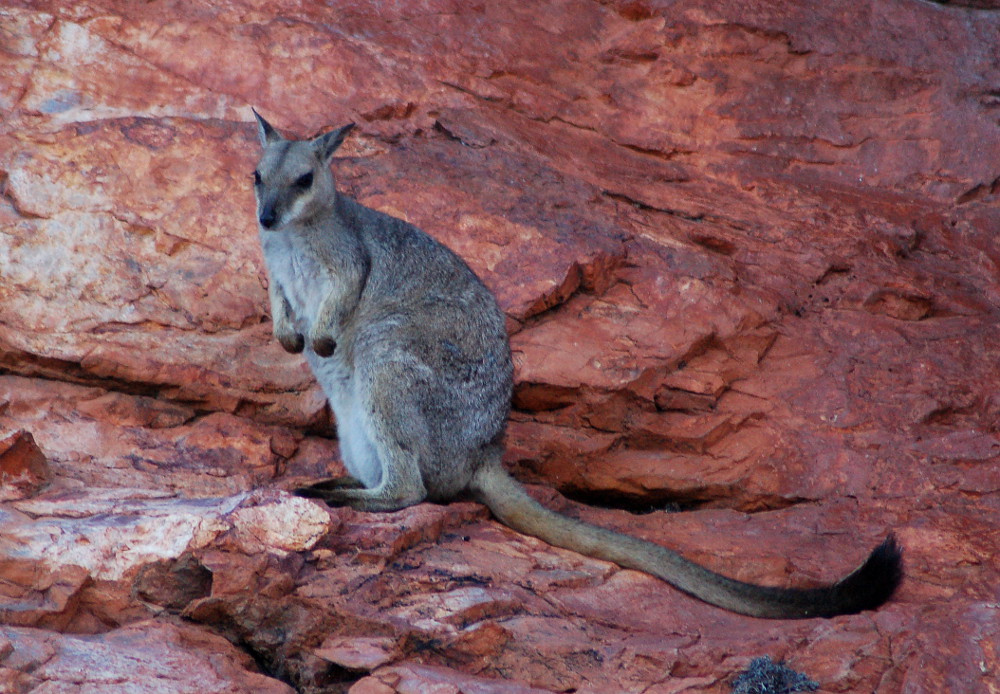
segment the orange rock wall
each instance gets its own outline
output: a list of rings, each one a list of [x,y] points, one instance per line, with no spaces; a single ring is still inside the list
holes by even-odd
[[[588,1],[299,3],[51,2],[0,2],[0,574],[0,691],[28,692],[46,686],[110,687],[123,676],[106,653],[152,664],[185,651],[191,679],[165,682],[161,691],[261,691],[292,686],[303,692],[727,692],[736,673],[758,654],[785,660],[832,692],[997,691],[1000,503],[1000,245],[1000,14],[987,8],[900,0],[811,3]],[[874,614],[791,623],[760,622],[700,604],[648,577],[552,548],[504,529],[475,504],[426,505],[384,516],[324,509],[279,491],[339,470],[329,412],[302,359],[272,341],[250,180],[258,149],[250,105],[287,133],[303,137],[352,120],[359,124],[333,166],[341,188],[366,204],[414,222],[459,252],[496,292],[507,315],[518,372],[507,462],[552,507],[668,545],[735,577],[784,585],[828,578],[847,571],[891,528],[905,547],[908,577],[896,601]],[[155,666],[123,675],[157,683]],[[74,671],[73,657],[105,663]]]

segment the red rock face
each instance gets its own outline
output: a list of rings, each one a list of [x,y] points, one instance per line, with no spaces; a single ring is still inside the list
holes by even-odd
[[[38,447],[30,433],[20,430],[9,434],[0,441],[0,500],[5,501],[30,497],[49,481],[49,472],[45,456]]]
[[[0,12],[0,433],[7,443],[0,527],[0,690],[87,686],[109,692],[129,678],[169,691],[288,691],[407,692],[722,692],[756,655],[782,659],[832,692],[995,691],[998,654],[1000,395],[1000,210],[1000,14],[953,4],[901,2],[645,2],[305,4],[232,1],[199,7],[173,3],[6,3]],[[907,578],[895,601],[873,614],[789,623],[756,621],[701,604],[646,576],[547,546],[498,526],[478,504],[424,505],[385,516],[326,509],[280,491],[340,471],[325,402],[302,359],[273,342],[249,179],[258,151],[250,105],[291,135],[304,136],[353,120],[359,124],[333,166],[341,188],[364,203],[414,222],[459,252],[496,292],[508,317],[518,371],[507,462],[553,508],[665,544],[734,577],[779,585],[825,580],[850,570],[890,528],[905,547]],[[158,668],[173,658],[183,672],[164,681]]]

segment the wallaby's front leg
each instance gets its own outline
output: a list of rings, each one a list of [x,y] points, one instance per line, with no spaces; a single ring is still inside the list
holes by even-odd
[[[273,334],[285,350],[291,353],[299,353],[303,351],[305,342],[303,336],[295,331],[290,306],[279,284],[273,278],[269,284],[269,295],[271,310]]]
[[[367,263],[340,266],[332,273],[334,277],[329,291],[319,306],[308,336],[310,347],[320,357],[330,357],[334,353],[338,338],[348,317],[358,304],[364,285],[367,272]]]
[[[344,308],[344,292],[334,289],[325,298],[320,306],[310,331],[309,339],[312,350],[320,357],[331,357],[336,349],[336,337],[340,332],[346,312]]]

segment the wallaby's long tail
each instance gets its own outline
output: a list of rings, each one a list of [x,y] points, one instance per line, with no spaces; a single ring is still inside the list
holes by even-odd
[[[901,551],[892,534],[876,548],[859,568],[834,584],[815,588],[781,588],[760,586],[731,579],[707,569],[662,546],[561,515],[540,505],[501,467],[491,461],[478,469],[471,484],[472,490],[500,521],[517,531],[534,536],[550,544],[654,575],[683,591],[706,602],[738,613],[765,618],[810,618],[849,614],[876,608],[891,597],[902,578]]]

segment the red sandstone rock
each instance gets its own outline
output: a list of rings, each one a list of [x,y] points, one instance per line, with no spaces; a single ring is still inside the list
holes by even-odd
[[[428,692],[436,694],[542,694],[545,690],[505,681],[457,675],[453,672],[430,666],[404,664],[384,669],[376,675],[362,679],[350,688],[350,694],[421,694]]]
[[[21,430],[12,433],[0,440],[0,502],[27,497],[33,494],[49,480],[49,472],[46,459],[29,432]]]
[[[98,635],[69,635],[35,629],[0,626],[0,682],[7,686],[4,691],[21,692],[44,691],[105,692],[109,693],[141,691],[153,694],[265,694],[285,694],[294,691],[291,687],[256,672],[251,658],[218,636],[192,626],[150,621],[136,623]]]
[[[991,691],[997,670],[1000,380],[996,230],[998,223],[998,16],[953,4],[836,1],[822,5],[634,1],[531,3],[216,3],[203,7],[101,0],[90,4],[6,3],[0,17],[0,438],[28,431],[37,443],[15,466],[29,479],[0,508],[0,689],[107,688],[136,679],[175,691],[287,691],[284,684],[249,671],[249,654],[272,674],[307,692],[728,692],[734,675],[760,654],[784,660],[831,692]],[[829,579],[851,569],[891,527],[905,548],[908,577],[896,600],[874,614],[798,622],[760,622],[704,606],[648,577],[547,546],[497,526],[478,504],[424,505],[384,516],[327,509],[279,491],[341,471],[326,406],[301,357],[287,354],[272,340],[248,179],[258,149],[248,106],[301,137],[352,120],[360,125],[333,166],[343,188],[363,202],[415,222],[462,254],[496,292],[507,315],[518,369],[507,462],[553,508],[668,545],[735,577],[783,585]]]

